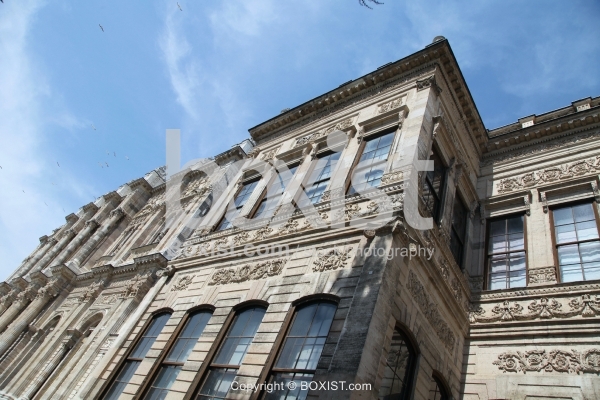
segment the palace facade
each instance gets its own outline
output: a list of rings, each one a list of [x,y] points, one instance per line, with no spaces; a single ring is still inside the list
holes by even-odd
[[[0,287],[0,399],[19,399],[595,399],[600,398],[600,245],[598,208],[600,167],[600,97],[583,99],[555,111],[526,117],[501,128],[488,130],[481,119],[448,41],[440,36],[424,49],[332,90],[250,129],[250,139],[209,160],[166,177],[164,167],[126,184],[67,216],[65,224],[40,240],[40,244]],[[434,169],[418,173],[413,167],[413,152],[421,160],[433,160]],[[414,229],[415,213],[433,219],[432,229]],[[263,165],[285,165],[282,173],[267,173]],[[368,225],[382,215],[390,217],[380,226]],[[369,191],[377,192],[386,201],[378,201]],[[342,144],[331,143],[333,132]],[[175,209],[169,208],[176,192]]]

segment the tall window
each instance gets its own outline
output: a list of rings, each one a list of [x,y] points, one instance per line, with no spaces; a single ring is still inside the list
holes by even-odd
[[[234,206],[228,209],[225,214],[218,226],[216,231],[221,231],[233,227],[232,221],[236,218],[239,212],[244,206],[251,195],[259,180],[256,180],[251,182],[245,183],[240,191],[237,195],[234,200]]]
[[[442,200],[446,170],[441,159],[433,148],[429,158],[434,164],[434,170],[426,172],[423,189],[423,197],[426,208],[430,212],[432,217],[437,221],[439,220],[439,216]]]
[[[457,264],[462,268],[464,249],[466,238],[466,229],[468,218],[468,211],[461,199],[457,196],[455,199],[452,217],[451,238],[451,242],[450,244],[451,250]]]
[[[593,202],[553,209],[552,213],[554,222],[555,241],[562,282],[567,282],[600,279],[600,241]]]
[[[257,307],[259,306],[245,309],[237,313],[229,330],[220,348],[211,363],[206,377],[196,398],[198,400],[202,400],[225,399],[230,388],[231,383],[234,379],[241,364],[256,333],[266,311],[265,307]]]
[[[522,215],[513,217],[495,220],[490,222],[488,241],[488,251],[487,256],[489,280],[489,290],[503,289],[526,286],[526,256],[524,238],[524,218]]]
[[[123,364],[106,393],[103,399],[110,400],[114,400],[118,399],[148,352],[170,317],[171,313],[163,313],[155,316]]]
[[[147,394],[144,398],[152,400],[161,400],[166,397],[170,388],[174,382],[212,315],[212,312],[205,310],[194,313],[190,316],[176,339],[173,343],[166,357],[163,361],[153,381]]]
[[[392,339],[390,349],[387,356],[383,379],[380,388],[378,398],[384,400],[400,400],[409,399],[412,391],[412,384],[416,362],[416,352],[403,332],[395,329]]]
[[[434,383],[434,387],[429,393],[429,400],[449,400],[450,396],[447,390],[446,391],[446,387],[442,382],[442,380],[434,375],[433,378]]]
[[[312,303],[299,309],[295,314],[289,331],[286,337],[271,374],[270,383],[277,382],[282,390],[266,393],[264,399],[285,400],[305,399],[307,395],[307,390],[302,391],[300,381],[311,382],[313,377],[334,317],[337,306],[327,302]],[[291,390],[288,385],[290,381],[295,381],[297,386]]]
[[[255,212],[253,218],[257,218],[270,217],[274,212],[280,201],[287,186],[293,177],[298,167],[297,165],[289,168],[289,175],[288,173],[284,179],[281,174],[277,174],[275,182],[273,182],[273,186],[268,190],[266,192]]]
[[[394,130],[377,137],[367,140],[362,155],[356,168],[353,174],[353,181],[349,191],[350,195],[367,189],[371,187],[376,187],[380,184],[385,168],[395,132],[395,127]]]
[[[319,203],[324,192],[328,185],[331,178],[331,175],[340,156],[340,152],[333,153],[325,153],[318,156],[318,160],[315,168],[312,173],[309,181],[312,185],[305,190],[309,201],[313,204]]]

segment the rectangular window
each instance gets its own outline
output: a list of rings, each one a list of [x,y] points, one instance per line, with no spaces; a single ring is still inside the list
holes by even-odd
[[[600,239],[598,233],[598,228],[593,203],[587,203],[552,209],[556,249],[561,278],[561,282],[570,282],[600,279]]]
[[[318,160],[309,180],[310,187],[306,188],[305,191],[309,201],[313,204],[319,203],[323,194],[330,182],[332,172],[333,172],[340,156],[340,152],[336,152],[334,153],[325,153],[318,156]]]
[[[462,268],[464,249],[466,238],[466,230],[468,219],[468,211],[461,199],[457,196],[455,199],[452,217],[451,236],[451,241],[450,245],[452,253],[457,264]]]
[[[426,207],[435,221],[439,221],[443,192],[445,181],[446,169],[441,159],[435,150],[436,149],[432,149],[429,159],[434,162],[434,169],[431,171],[426,171],[423,189],[423,199]]]
[[[487,261],[489,281],[488,290],[513,288],[526,286],[526,256],[524,238],[524,216],[517,216],[494,220],[489,222],[488,240]]]
[[[353,194],[359,192],[363,192],[372,187],[376,187],[380,184],[388,158],[396,129],[395,127],[394,130],[376,137],[368,139],[365,144],[362,155],[353,173],[352,184],[348,193]]]
[[[221,231],[233,227],[232,221],[238,216],[239,212],[243,207],[252,194],[259,181],[258,179],[251,182],[245,183],[240,191],[236,196],[234,200],[234,206],[228,209],[218,226],[216,230]]]
[[[289,167],[289,173],[284,177],[280,174],[277,175],[272,185],[266,192],[258,206],[254,214],[253,218],[259,218],[270,217],[274,212],[276,208],[279,204],[286,187],[292,179],[299,165],[292,166],[294,167]]]

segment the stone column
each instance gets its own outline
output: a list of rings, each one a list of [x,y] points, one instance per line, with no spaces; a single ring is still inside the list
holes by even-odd
[[[18,295],[18,291],[14,290],[11,290],[10,292],[1,298],[0,299],[0,315],[2,315],[10,306],[15,300],[17,295]]]
[[[57,284],[58,279],[54,278],[45,286],[38,291],[37,295],[25,310],[0,336],[0,355],[4,354],[7,350],[20,334],[33,320],[42,310],[50,298],[54,297],[58,292]],[[26,303],[18,298],[16,302],[9,308],[5,314],[12,313],[13,317],[23,309]],[[8,318],[4,319],[4,315],[0,318],[0,322],[9,323]],[[26,296],[27,290],[18,295],[22,295]]]
[[[61,362],[71,349],[77,342],[81,335],[79,331],[75,329],[68,329],[66,338],[62,340],[57,350],[53,354],[50,359],[42,368],[19,398],[19,400],[29,400],[35,395]]]
[[[95,250],[97,245],[111,232],[119,221],[125,214],[121,208],[117,208],[110,212],[109,217],[94,234],[79,250],[72,259],[71,263],[77,267]]]
[[[26,307],[30,300],[34,298],[36,293],[36,288],[34,285],[30,285],[23,291],[18,294],[15,299],[10,306],[0,317],[0,332],[4,331],[4,330],[19,314],[22,310]],[[5,335],[1,335],[0,338],[0,339]],[[0,356],[2,353],[0,351]]]
[[[32,268],[48,251],[52,247],[58,242],[55,238],[51,238],[47,240],[44,246],[19,269],[18,276],[23,276],[27,274]]]
[[[62,264],[78,249],[81,244],[88,239],[94,230],[98,225],[97,221],[95,219],[91,219],[86,222],[84,227],[62,252],[58,255],[56,259],[54,260],[53,265],[58,265]]]
[[[62,235],[61,239],[57,242],[55,246],[43,256],[39,262],[35,264],[29,273],[40,271],[47,266],[58,253],[62,251],[76,234],[76,231],[72,229],[67,229]]]

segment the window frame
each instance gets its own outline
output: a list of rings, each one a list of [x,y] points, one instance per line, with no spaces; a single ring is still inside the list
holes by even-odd
[[[461,203],[463,207],[466,211],[467,221],[465,225],[464,237],[462,239],[461,246],[461,250],[460,261],[455,259],[460,269],[464,271],[465,257],[466,253],[465,248],[468,243],[469,239],[469,207],[466,206],[466,202],[464,202],[458,190],[456,190],[454,201],[452,205],[452,215],[450,219],[450,231],[451,238],[454,233],[460,239],[459,235],[455,231],[453,222],[454,218],[454,208],[457,201]],[[450,249],[452,253],[452,246]],[[487,247],[486,249],[486,256],[487,254]],[[452,238],[450,242],[452,244]]]
[[[258,307],[264,307],[267,311],[270,304],[262,300],[249,300],[234,306],[227,316],[223,324],[205,357],[201,362],[200,368],[196,374],[195,378],[191,382],[188,390],[184,397],[184,400],[191,400],[196,398],[200,393],[200,391],[208,376],[208,372],[213,364],[212,363],[222,346],[225,338],[232,327],[236,314],[249,308]]]
[[[256,182],[257,186],[263,177],[259,175],[258,177],[254,176],[246,180],[241,181],[241,185],[236,191],[234,196],[232,200],[234,204],[237,198],[247,185],[252,184]],[[227,214],[230,211],[229,202],[227,202],[225,211],[213,230],[215,232],[220,232],[228,230],[233,228],[233,225],[229,227],[222,229],[220,228],[224,221],[226,220]],[[236,219],[239,215],[239,213],[244,207],[247,203],[247,199],[240,207],[236,207],[230,210],[237,210],[235,211],[237,212]],[[256,188],[256,185],[252,190],[248,199],[250,199]],[[232,220],[227,222],[232,223]]]
[[[317,161],[313,165],[311,169],[306,175],[301,187],[305,194],[307,199],[309,199],[311,204],[313,207],[317,204],[322,202],[322,197],[325,192],[330,189],[331,180],[334,175],[339,167],[340,163],[343,153],[342,151],[337,152],[326,147],[321,150],[316,152],[315,158],[311,161]],[[336,161],[335,167],[330,170],[329,178],[314,181],[307,187],[308,181],[312,176],[316,169],[318,164],[318,160],[337,153],[340,157]],[[308,193],[308,190],[314,186],[323,182],[328,182],[324,189],[321,193],[317,202],[313,203],[311,198]],[[300,207],[305,207],[305,205],[301,205]],[[299,203],[295,200],[296,204]]]
[[[421,352],[417,341],[410,330],[403,324],[398,321],[394,327],[394,332],[398,332],[413,353],[412,367],[408,374],[407,381],[410,385],[407,393],[405,393],[407,399],[412,399],[415,391],[420,364]],[[378,398],[381,388],[382,380],[379,384],[378,393]],[[391,350],[393,335],[391,336],[389,344]],[[388,367],[387,362],[387,357],[386,355],[384,369]]]
[[[485,259],[484,270],[484,290],[490,291],[491,290],[509,290],[517,288],[526,288],[529,284],[529,265],[528,258],[529,254],[528,250],[527,229],[527,212],[517,212],[515,213],[511,213],[486,219],[485,240],[484,255],[485,253],[484,261]],[[490,235],[491,223],[495,221],[508,219],[522,215],[523,219],[523,231],[524,243],[522,252],[525,252],[525,286],[512,288],[496,289],[490,289],[490,275],[489,266],[490,256],[488,253],[488,249],[490,241]],[[508,254],[511,252],[501,253],[504,254]],[[513,251],[517,253],[521,251]]]
[[[270,186],[273,185],[280,176],[280,175],[275,169],[275,175],[270,182],[267,183],[260,196],[258,200],[249,214],[251,219],[255,219],[259,208],[262,203],[268,201],[267,197]],[[295,161],[286,165],[289,170],[296,168],[290,180],[284,189],[284,192],[280,193],[282,198],[285,192],[285,188],[287,188],[292,180],[293,180],[300,167],[301,163],[300,161]],[[276,210],[278,205],[281,203],[281,199],[280,199],[273,209]],[[258,219],[260,219],[273,217],[274,215],[269,216],[263,216]]]
[[[432,374],[432,379],[436,385],[437,388],[439,388],[440,400],[448,400],[452,399],[451,391],[449,386],[446,380],[440,372],[434,370]]]
[[[169,314],[169,318],[163,327],[164,328],[175,311],[169,308],[162,308],[151,313],[149,317],[136,336],[125,353],[121,358],[109,376],[104,383],[101,390],[98,392],[101,393],[98,399],[105,399],[116,378],[121,372],[127,362],[130,361],[130,356],[142,339],[152,323],[154,319],[164,314]],[[160,357],[164,352],[164,347],[159,356]],[[140,360],[143,362],[144,358]],[[144,383],[142,382],[141,388]],[[138,361],[137,359],[132,361]],[[160,334],[162,333],[162,328]]]
[[[369,141],[374,140],[391,133],[393,134],[392,139],[385,163],[384,176],[389,162],[390,156],[396,142],[398,133],[400,132],[399,125],[395,126],[386,128],[369,134],[362,137],[361,142],[355,156],[355,159],[347,177],[347,182],[345,183],[344,194],[353,196],[359,193],[357,192],[350,194],[350,190],[352,189],[352,178],[361,159],[364,153],[364,149]],[[371,186],[374,188],[378,188],[381,184],[377,186]]]
[[[551,230],[551,237],[553,249],[553,258],[555,265],[555,275],[557,283],[563,283],[561,277],[561,268],[558,255],[558,247],[568,245],[583,243],[595,241],[600,241],[600,216],[598,212],[597,200],[593,199],[585,199],[581,200],[559,204],[549,207],[549,214]],[[554,210],[556,209],[568,207],[573,207],[582,204],[590,204],[592,207],[599,237],[598,239],[588,239],[583,241],[579,241],[557,244],[556,239],[556,231],[554,221]],[[565,282],[566,283],[588,282],[588,280]]]
[[[216,308],[212,305],[205,304],[197,306],[187,311],[171,335],[159,357],[156,360],[133,399],[142,399],[147,395],[151,388],[154,381],[157,377],[158,373],[163,365],[184,365],[179,363],[167,362],[165,360],[168,354],[177,340],[193,314],[207,311],[213,314]]]
[[[430,183],[428,177],[428,171],[423,171],[423,178],[422,187],[426,185],[428,186],[430,191],[439,203],[434,216],[433,212],[431,216],[438,227],[441,222],[445,209],[445,202],[447,191],[447,185],[449,172],[449,168],[442,156],[442,152],[434,141],[428,155],[426,161],[434,161],[434,168],[433,172],[435,172],[435,161],[431,159],[434,152],[442,164],[443,170],[440,184],[441,188],[439,198],[438,200],[433,187],[433,183]],[[426,204],[423,192],[422,200],[427,211],[431,213]]]

